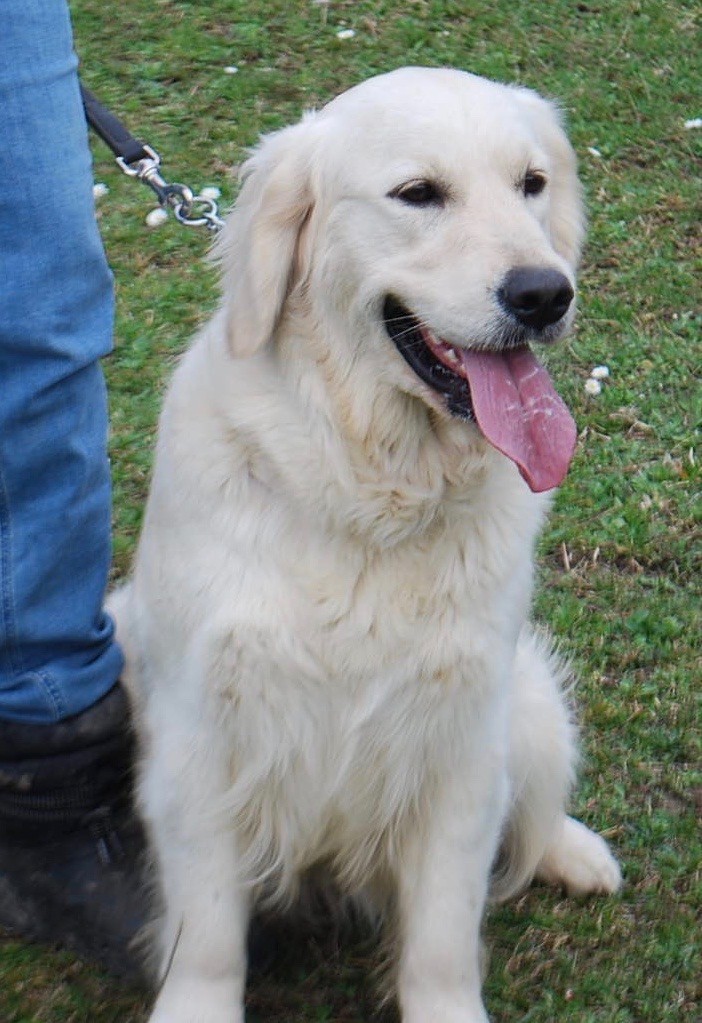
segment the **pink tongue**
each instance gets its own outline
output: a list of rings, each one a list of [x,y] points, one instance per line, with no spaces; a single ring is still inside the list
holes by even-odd
[[[527,346],[504,353],[484,352],[460,349],[462,367],[469,382],[474,413],[480,430],[491,444],[515,462],[532,491],[541,492],[557,487],[565,476],[573,454],[577,435],[576,425],[565,404],[554,389],[547,371],[538,362]]]

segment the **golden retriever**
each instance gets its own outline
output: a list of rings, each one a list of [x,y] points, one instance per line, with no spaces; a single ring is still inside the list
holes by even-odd
[[[406,68],[363,82],[297,124],[266,137],[243,168],[243,189],[218,243],[224,299],[177,368],[162,414],[153,482],[132,580],[113,598],[141,740],[140,801],[155,853],[163,905],[158,941],[164,978],[151,1023],[242,1023],[248,917],[258,899],[290,901],[303,874],[323,864],[344,892],[370,902],[391,933],[396,955],[394,982],[403,1023],[485,1023],[479,967],[479,932],[488,894],[504,898],[538,876],[578,893],[615,891],[620,871],[604,841],[565,813],[575,758],[575,733],[562,691],[564,669],[529,624],[533,546],[553,489],[566,472],[576,439],[573,420],[529,346],[555,342],[570,327],[583,219],[574,157],[554,106],[527,89],[496,84],[460,71]]]

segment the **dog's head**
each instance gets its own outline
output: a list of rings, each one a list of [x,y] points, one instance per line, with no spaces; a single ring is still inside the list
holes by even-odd
[[[347,351],[336,357],[365,366],[369,380],[420,399],[439,413],[473,422],[488,441],[513,459],[533,490],[551,489],[565,474],[575,441],[575,426],[529,346],[556,341],[572,325],[576,269],[583,230],[582,208],[573,152],[562,129],[557,108],[529,90],[501,85],[459,71],[407,68],[369,80],[343,94],[319,112],[265,139],[243,169],[243,188],[219,247],[225,268],[230,339],[235,354],[248,355],[273,338],[287,302],[304,295],[316,330],[346,339]]]

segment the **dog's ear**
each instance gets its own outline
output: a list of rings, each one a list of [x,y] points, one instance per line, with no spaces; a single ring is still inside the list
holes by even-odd
[[[558,106],[529,89],[517,88],[516,92],[525,108],[538,140],[550,156],[553,167],[550,179],[551,198],[550,209],[550,235],[555,250],[575,269],[578,263],[585,232],[585,216],[582,189],[577,173],[577,162],[575,154],[563,127],[563,116]]]
[[[307,115],[301,123],[266,136],[241,169],[242,188],[236,203],[214,247],[213,257],[221,266],[225,310],[230,348],[237,357],[251,355],[271,338],[280,317],[286,297],[302,269],[298,264],[297,251],[301,229],[311,215],[314,202],[312,179],[315,131],[313,115]]]

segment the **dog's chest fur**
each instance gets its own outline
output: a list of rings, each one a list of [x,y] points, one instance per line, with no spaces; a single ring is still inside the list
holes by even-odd
[[[530,570],[522,559],[505,557],[504,522],[482,522],[480,544],[471,543],[476,524],[457,536],[442,529],[418,542],[400,544],[392,551],[369,550],[362,544],[335,544],[308,533],[270,553],[263,594],[238,590],[228,621],[224,591],[217,596],[219,616],[214,714],[226,722],[232,751],[229,805],[248,851],[252,873],[274,879],[276,890],[287,891],[296,873],[320,859],[331,859],[348,886],[367,880],[373,864],[386,860],[400,828],[409,827],[442,771],[461,771],[470,745],[485,744],[487,761],[503,755],[506,701],[516,634],[528,599]],[[256,600],[255,623],[241,621],[241,608]],[[494,555],[486,540],[494,533]]]

